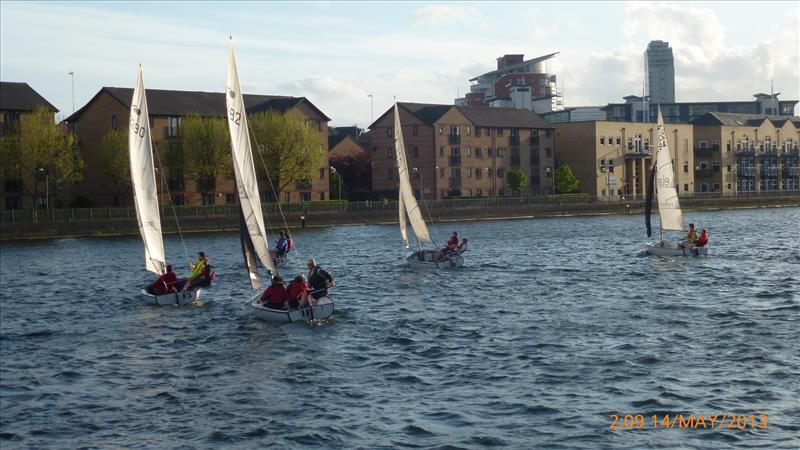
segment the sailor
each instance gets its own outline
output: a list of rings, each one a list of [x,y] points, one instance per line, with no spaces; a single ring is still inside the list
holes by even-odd
[[[703,247],[708,244],[708,237],[707,230],[703,228],[701,231],[700,235],[695,243],[696,248],[697,247]]]
[[[326,271],[317,265],[315,259],[310,259],[306,262],[309,269],[308,281],[312,290],[311,290],[310,294],[315,300],[328,295],[328,289],[335,286],[332,276]]]
[[[280,257],[284,256],[287,253],[288,249],[287,250],[288,241],[286,237],[286,233],[284,231],[280,231],[278,241],[277,239],[276,245],[275,256]]]
[[[260,299],[263,305],[268,308],[275,309],[285,309],[286,307],[285,303],[289,300],[289,296],[288,292],[284,286],[283,279],[277,275],[273,276],[271,285],[263,292]]]
[[[176,283],[178,282],[177,277],[171,265],[166,265],[166,273],[162,275],[148,287],[148,292],[157,295],[162,295],[174,291]]]
[[[300,306],[305,306],[309,304],[309,299],[308,292],[310,287],[306,281],[304,274],[301,273],[291,281],[288,288],[289,302],[289,307],[296,308]]]
[[[679,248],[693,248],[698,238],[694,223],[689,223],[689,229],[686,236],[682,238],[679,242]]]
[[[463,238],[461,243],[457,245],[457,252],[460,254],[468,250],[468,240],[467,238]]]
[[[189,266],[191,271],[189,275],[186,279],[182,280],[182,287],[181,291],[185,291],[194,286],[201,287],[210,285],[211,279],[210,267],[204,252],[201,251],[197,253],[198,257],[197,262],[193,264],[190,262]]]

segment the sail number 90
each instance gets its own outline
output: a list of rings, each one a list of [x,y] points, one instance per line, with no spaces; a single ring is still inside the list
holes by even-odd
[[[237,112],[232,108],[230,108],[229,113],[229,120],[233,122],[237,125],[240,125],[241,115],[241,113]]]
[[[140,137],[144,137],[146,129],[144,126],[140,126],[137,122],[132,121],[131,124],[131,129],[135,135],[137,135]]]

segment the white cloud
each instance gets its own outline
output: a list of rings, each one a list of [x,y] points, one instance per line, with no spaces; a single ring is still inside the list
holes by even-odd
[[[486,18],[475,6],[429,5],[421,8],[414,13],[413,23],[415,26],[426,27],[442,27],[472,25],[477,26],[484,30],[490,28],[491,24]]]

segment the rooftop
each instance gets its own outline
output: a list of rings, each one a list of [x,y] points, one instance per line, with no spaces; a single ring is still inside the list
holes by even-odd
[[[54,113],[59,111],[55,106],[50,103],[42,96],[26,83],[22,82],[0,82],[0,110],[7,111],[33,111],[39,106],[44,106]]]

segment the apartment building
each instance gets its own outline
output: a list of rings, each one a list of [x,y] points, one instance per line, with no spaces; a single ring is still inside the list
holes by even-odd
[[[79,148],[86,165],[85,178],[73,190],[74,195],[88,199],[93,206],[119,206],[125,201],[111,186],[111,180],[100,168],[101,139],[111,130],[127,126],[133,88],[103,87],[89,102],[64,121],[77,136]],[[165,168],[170,166],[166,161],[180,151],[180,130],[182,117],[194,114],[206,117],[224,117],[226,108],[224,93],[147,89],[147,95],[152,136],[154,148]],[[182,172],[175,171],[162,178],[166,182],[159,183],[162,196],[168,191],[172,199],[162,198],[162,204],[193,205],[235,204],[239,198],[235,193],[235,181],[229,177],[217,180],[209,191],[207,186],[203,195],[198,180],[187,180]],[[305,97],[292,97],[243,94],[248,114],[273,110],[299,118],[319,133],[319,141],[327,156],[328,152],[328,123],[330,119]],[[281,201],[307,201],[328,199],[329,183],[329,166],[327,160],[317,169],[311,183],[300,182],[289,186],[282,194]],[[259,188],[264,201],[273,200],[269,187],[265,183]]]
[[[655,156],[656,123],[600,121],[585,121],[587,122],[557,123],[556,138],[558,145],[556,165],[566,162],[579,180],[579,191],[610,201],[619,201],[629,199],[640,199],[644,197]],[[671,152],[679,195],[688,195],[695,191],[693,139],[693,126],[688,124],[666,124],[669,148]]]
[[[800,153],[797,146],[800,141],[800,117],[796,117],[719,113],[708,113],[692,121],[694,128],[694,140],[696,191],[732,195],[738,193],[776,191],[800,191]]]
[[[495,108],[409,103],[398,103],[406,153],[415,193],[418,197],[422,194],[425,198],[474,197],[516,195],[509,187],[506,176],[512,168],[520,169],[528,178],[528,186],[521,191],[522,195],[552,194],[553,189],[555,134],[552,126],[530,111],[511,108]],[[373,189],[388,197],[396,195],[398,185],[394,135],[394,109],[390,108],[371,125],[371,148],[373,167]]]

